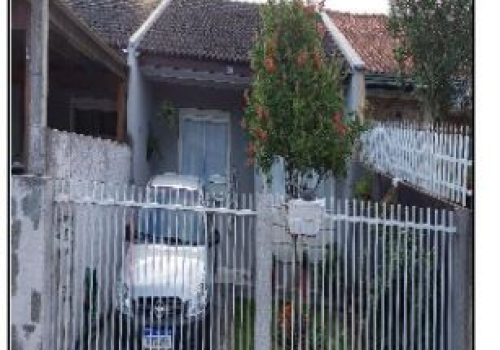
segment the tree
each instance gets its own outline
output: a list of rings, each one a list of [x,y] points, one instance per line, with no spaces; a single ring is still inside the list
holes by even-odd
[[[342,120],[344,105],[343,101],[341,63],[335,58],[326,58],[322,43],[326,30],[317,11],[322,5],[306,5],[300,0],[271,0],[261,7],[262,28],[255,41],[251,57],[251,66],[254,76],[250,94],[246,91],[245,98],[247,105],[241,126],[248,131],[250,140],[247,152],[250,165],[255,161],[267,176],[273,164],[279,157],[283,158],[285,165],[287,194],[294,198],[301,196],[305,189],[305,180],[310,172],[314,171],[318,177],[314,190],[329,173],[339,176],[345,175],[347,162],[352,152],[354,143],[361,131],[359,124],[352,120]]]
[[[449,113],[452,101],[457,92],[457,87],[461,86],[472,87],[472,0],[391,0],[391,10],[389,22],[389,29],[398,42],[395,52],[395,57],[399,61],[402,73],[410,73],[416,84],[424,109],[424,115],[427,120],[445,118]],[[467,93],[466,89],[461,93]]]

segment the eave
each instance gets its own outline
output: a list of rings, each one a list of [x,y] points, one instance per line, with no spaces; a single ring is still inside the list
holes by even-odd
[[[383,73],[365,72],[365,81],[367,89],[378,89],[397,90],[414,91],[415,85],[413,79],[409,78],[405,78],[406,85],[403,89],[400,78],[392,74]]]
[[[49,8],[50,28],[65,37],[72,46],[89,58],[100,62],[120,78],[125,79],[127,75],[127,65],[125,60],[101,38],[95,33],[65,5],[57,0],[52,0],[49,4]]]

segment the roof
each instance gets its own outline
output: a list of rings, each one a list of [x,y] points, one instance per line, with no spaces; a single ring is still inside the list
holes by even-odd
[[[67,2],[62,0],[51,0],[49,4],[51,27],[55,35],[61,35],[74,43],[78,43],[75,47],[86,56],[99,61],[109,68],[116,74],[122,77],[126,77],[126,71],[127,65],[125,60],[114,50],[93,30],[92,30],[84,20],[76,15],[74,10],[69,7]]]
[[[250,53],[255,35],[259,30],[261,23],[258,4],[225,0],[173,0],[145,35],[139,46],[139,50],[153,55],[246,63],[250,62]],[[162,0],[60,0],[65,3],[112,47],[119,49],[125,49],[132,34],[140,27]],[[333,21],[365,62],[368,71],[382,73],[393,73],[397,68],[397,64],[392,55],[394,41],[384,26],[388,17],[381,15],[361,15],[327,11]],[[332,38],[327,34],[323,44],[327,53],[332,54],[337,51]]]
[[[156,54],[174,56],[181,56],[228,61],[245,62],[249,60],[249,53],[252,46],[253,38],[260,26],[259,5],[241,2],[233,2],[225,0],[173,0],[144,37],[138,50]]]
[[[396,44],[395,40],[388,31],[387,26],[388,16],[379,14],[356,14],[346,13],[328,10],[328,14],[338,28],[350,43],[354,49],[365,63],[366,69],[369,73],[394,74],[398,69],[398,62],[395,60],[393,50]]]
[[[259,10],[260,5],[255,3],[237,2],[226,0],[173,0],[144,37],[139,47],[139,51],[160,55],[248,63],[250,59],[250,52],[252,48],[254,37],[260,28],[261,22]],[[325,49],[329,54],[334,51],[333,40],[329,37],[325,39]]]
[[[151,13],[159,4],[162,0],[60,0],[69,6],[77,16],[85,22],[111,46],[118,49],[123,49],[127,48],[129,39],[134,32],[141,26]]]

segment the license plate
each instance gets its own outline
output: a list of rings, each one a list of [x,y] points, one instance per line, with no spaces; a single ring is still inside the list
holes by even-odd
[[[157,350],[168,350],[172,349],[172,331],[169,329],[163,329],[145,328],[143,332],[142,340],[143,348],[144,350],[148,350],[152,349]]]

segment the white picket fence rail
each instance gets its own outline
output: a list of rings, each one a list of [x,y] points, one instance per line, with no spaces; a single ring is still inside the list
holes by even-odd
[[[472,195],[472,191],[468,186],[468,177],[471,173],[471,150],[472,142],[469,128],[443,125],[439,126],[404,122],[376,122],[371,128],[362,135],[361,159],[376,170],[407,182],[439,198],[457,203],[466,206],[467,197]]]

